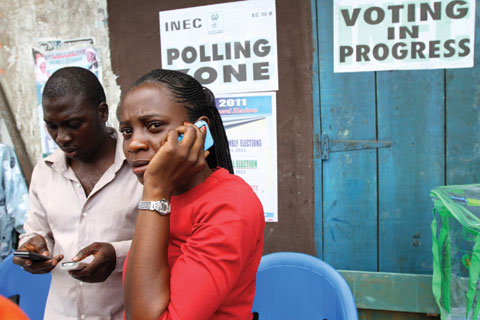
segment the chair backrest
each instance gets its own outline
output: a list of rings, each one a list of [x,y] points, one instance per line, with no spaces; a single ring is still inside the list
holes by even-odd
[[[356,320],[358,316],[354,298],[348,285],[341,275],[328,264],[317,258],[306,254],[291,252],[279,252],[263,256],[257,274],[256,292],[252,312],[258,313],[258,320],[267,320],[272,319],[279,320],[283,319]]]
[[[43,318],[46,301],[50,285],[51,278],[51,274],[43,274],[35,275],[25,271],[20,267],[12,262],[13,254],[10,254],[5,260],[0,263],[0,295],[8,298],[18,295],[19,297],[19,306],[27,315],[32,320],[42,320]]]

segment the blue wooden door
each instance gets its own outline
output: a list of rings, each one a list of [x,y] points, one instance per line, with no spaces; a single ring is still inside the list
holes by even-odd
[[[478,36],[475,42],[475,67],[467,69],[333,73],[333,0],[312,0],[312,7],[315,43],[314,72],[315,180],[315,240],[318,256],[338,269],[408,273],[430,273],[432,269],[431,240],[432,202],[429,195],[431,189],[439,185],[480,183],[480,77]]]

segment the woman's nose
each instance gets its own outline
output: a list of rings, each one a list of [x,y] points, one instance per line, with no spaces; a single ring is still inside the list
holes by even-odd
[[[135,153],[142,150],[144,151],[148,150],[148,141],[146,135],[141,131],[143,130],[136,130],[132,135],[129,140],[128,145],[128,151],[132,153]]]

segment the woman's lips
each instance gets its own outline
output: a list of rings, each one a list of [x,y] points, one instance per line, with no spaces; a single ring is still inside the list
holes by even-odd
[[[149,161],[145,160],[139,160],[132,162],[132,170],[134,174],[139,175],[143,175],[146,170],[149,163]]]

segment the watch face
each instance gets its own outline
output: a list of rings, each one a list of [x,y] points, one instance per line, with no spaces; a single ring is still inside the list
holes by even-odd
[[[168,211],[168,203],[164,202],[166,201],[161,201],[160,204],[160,211],[164,212]]]
[[[162,200],[155,203],[159,206],[158,207],[157,210],[160,214],[165,215],[169,214],[171,209],[170,205],[167,200]]]

